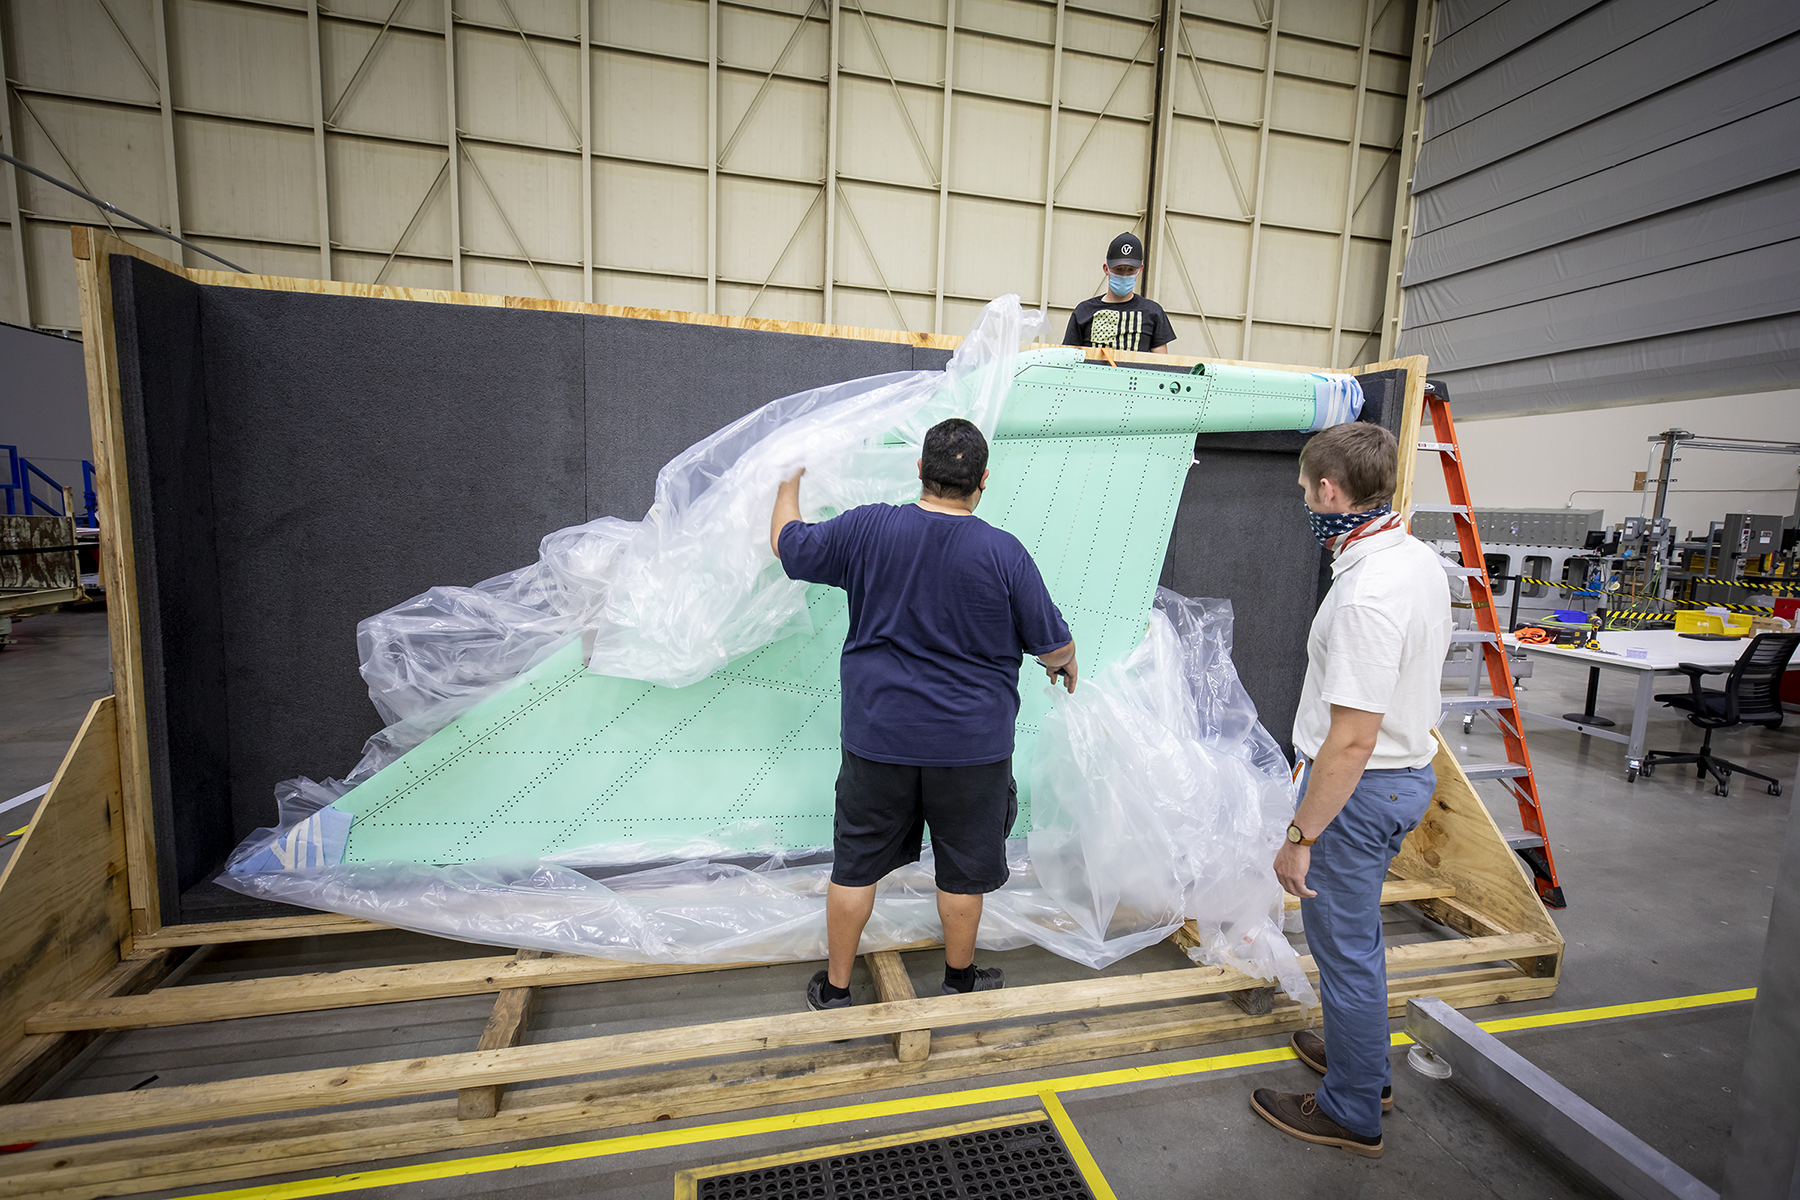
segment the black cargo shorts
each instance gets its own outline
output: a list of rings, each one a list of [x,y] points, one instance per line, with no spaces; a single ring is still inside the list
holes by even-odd
[[[1009,879],[1004,846],[1017,815],[1017,791],[1009,758],[993,763],[965,766],[921,766],[869,761],[844,748],[836,789],[832,882],[848,887],[872,886],[891,871],[920,859],[925,828],[930,827],[938,889],[952,894],[981,894],[997,890]]]

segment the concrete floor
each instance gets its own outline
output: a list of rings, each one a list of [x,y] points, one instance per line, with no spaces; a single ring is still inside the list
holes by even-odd
[[[1722,800],[1677,768],[1627,784],[1621,746],[1546,727],[1528,731],[1568,908],[1554,915],[1569,944],[1558,995],[1470,1013],[1479,1020],[1754,987],[1800,744],[1800,719],[1777,731],[1749,729],[1715,736],[1716,750],[1785,781],[1781,799],[1741,784]],[[1395,1053],[1396,1111],[1386,1120],[1386,1156],[1375,1162],[1281,1137],[1247,1109],[1250,1088],[1309,1089],[1317,1078],[1293,1061],[1060,1091],[1068,1113],[1118,1197],[1567,1197],[1594,1195],[1456,1089],[1411,1073]],[[1740,1003],[1504,1034],[1505,1041],[1709,1185],[1720,1186],[1751,1010]],[[48,1093],[68,1096],[471,1049],[491,1007],[491,997],[472,997],[137,1032],[111,1037],[77,1063]],[[1036,1101],[1019,1099],[621,1153],[595,1153],[573,1162],[362,1188],[360,1196],[668,1197],[674,1170],[1028,1110]],[[103,615],[68,614],[21,624],[19,644],[0,657],[0,799],[45,781],[90,700],[108,688]],[[810,963],[705,975],[547,990],[541,993],[530,1039],[535,1042],[795,1010]],[[490,952],[398,933],[226,947],[193,967],[188,983]],[[1285,1044],[1275,1036],[1017,1075],[606,1131],[601,1140],[764,1116],[1032,1079],[1060,1079],[1149,1063],[1184,1062]],[[1573,712],[1585,698],[1586,672],[1542,662],[1520,698],[1532,710]],[[1079,970],[1037,951],[997,956],[1017,983],[1078,976]],[[1649,741],[1652,748],[1698,747],[1700,734],[1668,709],[1656,710]],[[1484,722],[1467,738],[1453,722],[1445,726],[1464,762],[1504,757]],[[1603,673],[1599,710],[1629,719],[1628,681]],[[1120,974],[1165,967],[1173,952],[1159,946],[1111,969]],[[1516,814],[1495,785],[1483,785],[1502,827],[1516,827]],[[910,955],[908,967],[921,988],[935,975],[933,955]],[[1429,927],[1400,912],[1389,935],[1430,936]],[[587,1140],[566,1137],[491,1147],[485,1153]]]

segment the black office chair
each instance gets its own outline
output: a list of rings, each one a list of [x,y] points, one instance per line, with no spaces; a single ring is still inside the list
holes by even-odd
[[[1717,796],[1728,796],[1730,775],[1735,772],[1767,782],[1769,795],[1781,795],[1780,781],[1711,755],[1710,742],[1713,730],[1758,723],[1772,729],[1780,726],[1783,718],[1780,696],[1782,676],[1800,641],[1800,632],[1757,635],[1731,668],[1709,667],[1683,662],[1678,668],[1690,677],[1690,689],[1687,693],[1656,695],[1658,701],[1687,712],[1689,721],[1706,731],[1699,754],[1651,751],[1645,755],[1641,774],[1652,775],[1658,763],[1697,763],[1697,778],[1715,777]],[[1704,675],[1728,673],[1723,691],[1704,690],[1700,684]]]

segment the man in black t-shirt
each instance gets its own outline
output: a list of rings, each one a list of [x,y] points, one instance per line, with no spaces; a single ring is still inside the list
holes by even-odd
[[[1071,314],[1063,345],[1100,347],[1118,350],[1168,353],[1167,346],[1176,337],[1162,306],[1139,295],[1144,263],[1143,246],[1135,234],[1127,232],[1116,237],[1109,246],[1105,262],[1107,289],[1102,295],[1080,302]]]
[[[848,1007],[850,976],[881,878],[921,857],[924,830],[931,832],[946,963],[942,993],[984,991],[1004,986],[1002,969],[977,967],[973,960],[984,895],[1007,882],[1006,839],[1018,811],[1012,768],[1022,658],[1029,653],[1072,693],[1078,674],[1072,634],[1019,538],[973,515],[986,485],[988,445],[977,426],[953,417],[927,432],[919,461],[922,495],[913,505],[864,505],[811,525],[799,515],[799,474],[781,484],[771,518],[771,545],[788,577],[845,589],[850,624],[840,663],[842,763],[836,790],[833,863],[826,905],[829,963],[807,985],[812,1010]]]

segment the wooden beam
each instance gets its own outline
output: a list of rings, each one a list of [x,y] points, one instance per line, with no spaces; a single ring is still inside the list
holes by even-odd
[[[1390,878],[1383,883],[1380,904],[1387,905],[1421,900],[1427,898],[1455,896],[1454,886],[1438,881]],[[1301,906],[1299,898],[1291,896],[1284,896],[1285,908],[1289,911],[1298,911]],[[1490,932],[1507,932],[1499,929]]]
[[[107,696],[93,704],[45,795],[0,874],[0,1056],[9,1055],[25,1036],[26,1017],[43,1004],[86,991],[120,962],[120,944],[129,932],[129,905],[121,875],[126,868],[114,700]]]
[[[61,1001],[44,1005],[25,1022],[26,1032],[39,1033],[86,1029],[136,1029],[490,993],[516,988],[553,987],[709,972],[767,965],[763,963],[695,964],[634,964],[573,955],[545,957],[534,954],[475,958],[188,985],[176,990],[140,996]]]
[[[45,1200],[125,1194],[253,1178],[281,1171],[317,1171],[379,1159],[470,1149],[529,1138],[559,1136],[849,1095],[864,1097],[890,1087],[916,1087],[1302,1029],[1314,1017],[1293,1002],[1279,1001],[1270,1016],[1249,1016],[1224,999],[1123,1013],[1095,1013],[1064,1021],[953,1034],[936,1038],[930,1060],[901,1064],[886,1045],[834,1047],[728,1065],[712,1065],[532,1089],[516,1095],[503,1122],[459,1122],[444,1099],[321,1113],[67,1145],[10,1155],[0,1195]],[[1501,968],[1397,979],[1390,986],[1390,1014],[1401,1016],[1408,998],[1434,994],[1462,1007],[1548,996],[1555,984]]]
[[[380,931],[393,928],[360,918],[326,913],[312,915],[272,918],[256,918],[166,926],[153,933],[139,936],[137,943],[142,948],[164,948],[277,940],[294,938]]]
[[[1433,763],[1438,783],[1425,817],[1407,838],[1393,864],[1396,872],[1410,878],[1442,881],[1456,887],[1456,904],[1442,903],[1438,911],[1471,928],[1498,927],[1526,935],[1538,942],[1540,949],[1508,957],[1512,959],[1544,959],[1525,968],[1553,979],[1559,974],[1564,941],[1523,868],[1442,737],[1434,732],[1439,750]]]
[[[501,990],[497,995],[494,1009],[478,1043],[478,1051],[498,1050],[519,1045],[523,1038],[536,994],[535,987],[512,987]],[[457,1116],[459,1120],[491,1119],[497,1114],[507,1085],[497,1084],[461,1089],[457,1097]],[[520,949],[514,959],[521,962],[542,959],[546,955],[536,950]]]
[[[148,767],[148,744],[142,640],[136,593],[135,548],[126,464],[124,418],[111,290],[110,256],[125,253],[180,275],[184,269],[90,226],[73,226],[71,232],[83,332],[83,346],[100,523],[100,555],[108,592],[107,616],[116,705],[116,750],[119,767],[132,934],[149,933],[161,924]]]
[[[0,1143],[75,1137],[324,1106],[369,1102],[477,1086],[556,1078],[577,1069],[583,1073],[620,1070],[930,1028],[989,1023],[1062,1012],[1160,1003],[1261,986],[1263,982],[1231,969],[1198,967],[1133,976],[1111,977],[864,1006],[570,1040],[549,1044],[312,1070],[227,1081],[31,1103],[0,1110]],[[1525,933],[1409,944],[1388,949],[1389,972],[1431,969],[1523,957],[1556,949],[1561,943]]]
[[[26,1036],[0,1057],[0,1105],[27,1101],[101,1035],[95,1030],[82,1030],[73,1032]],[[145,993],[158,985],[188,952],[162,950],[141,952],[122,960],[79,995],[78,1000],[87,1001]]]
[[[882,1002],[896,1002],[916,999],[916,993],[899,953],[895,951],[879,951],[864,955],[864,959],[874,979],[878,996]],[[924,1028],[898,1032],[892,1035],[896,1058],[899,1062],[918,1062],[928,1058],[930,1051],[931,1029]]]

